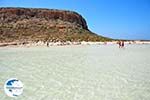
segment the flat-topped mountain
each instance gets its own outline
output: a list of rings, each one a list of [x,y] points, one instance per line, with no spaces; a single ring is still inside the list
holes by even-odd
[[[110,39],[100,36],[96,35],[96,34],[89,31],[88,27],[84,18],[79,14],[75,12],[71,11],[60,10],[52,9],[45,9],[25,8],[0,8],[0,42],[4,42],[21,41],[39,41],[37,40],[46,41],[93,41],[101,41],[110,40]]]

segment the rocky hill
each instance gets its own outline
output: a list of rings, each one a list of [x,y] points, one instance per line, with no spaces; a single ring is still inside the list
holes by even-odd
[[[82,16],[75,12],[69,11],[60,10],[48,9],[43,9],[25,8],[0,8],[0,42],[4,42],[23,41],[40,41],[38,40],[45,41],[54,41],[52,42],[59,41],[102,41],[111,40],[108,38],[103,37],[95,34],[90,31],[89,30],[85,20]]]

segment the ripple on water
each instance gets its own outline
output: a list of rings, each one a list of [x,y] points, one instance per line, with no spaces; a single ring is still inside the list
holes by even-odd
[[[94,100],[150,100],[150,76],[149,78],[150,72],[150,61],[149,63],[150,55],[150,45],[131,45],[127,46],[124,50],[116,48],[118,46],[104,46],[100,45],[98,46],[82,46],[68,47],[70,46],[62,47],[55,47],[45,48],[47,47],[42,48],[38,47],[30,48],[9,48],[5,49],[1,48],[0,51],[0,89],[4,83],[8,78],[15,77],[21,80],[24,84],[24,90],[23,95],[15,99],[18,100],[35,100]],[[1,100],[11,100],[5,95],[3,90],[0,90],[0,94]]]

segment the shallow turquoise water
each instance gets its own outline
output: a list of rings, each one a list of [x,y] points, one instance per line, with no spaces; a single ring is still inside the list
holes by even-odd
[[[18,48],[10,47],[0,48],[0,100],[150,100],[150,45],[129,45],[124,49],[120,49],[115,45],[106,46],[104,45],[99,45],[95,46],[82,46],[48,47],[32,47],[28,48],[24,47],[23,48],[19,47]],[[8,97],[4,92],[3,87],[6,80],[13,77],[17,78],[22,81],[24,85],[24,89],[23,94],[15,98]]]

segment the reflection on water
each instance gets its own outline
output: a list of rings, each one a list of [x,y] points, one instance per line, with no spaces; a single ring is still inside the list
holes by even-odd
[[[98,46],[78,46],[52,47],[46,48],[48,47],[14,48],[0,48],[0,100],[11,100],[13,99],[4,94],[3,85],[6,80],[13,77],[17,78],[23,82],[24,86],[24,90],[23,94],[14,100],[150,100],[150,45],[130,45],[125,49],[120,49],[116,46]]]

